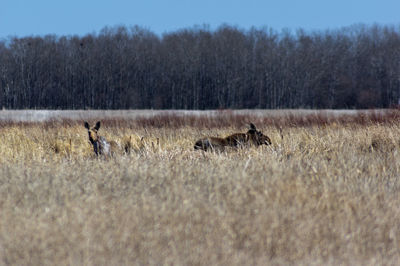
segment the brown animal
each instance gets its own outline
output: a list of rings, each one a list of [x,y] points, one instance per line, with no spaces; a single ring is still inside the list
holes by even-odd
[[[83,123],[88,132],[89,140],[93,147],[95,155],[100,155],[111,156],[115,153],[118,148],[119,145],[114,141],[108,141],[103,137],[98,135],[98,131],[101,124],[99,120],[94,127],[90,127],[88,122]]]
[[[264,144],[266,145],[270,145],[271,141],[269,137],[265,135],[260,131],[257,130],[254,124],[250,123],[250,127],[247,133],[236,133],[226,137],[225,138],[211,137],[204,138],[199,140],[195,142],[194,149],[196,150],[200,149],[206,151],[210,149],[212,150],[216,148],[223,149],[228,146],[235,147],[239,147],[250,144],[257,146]]]

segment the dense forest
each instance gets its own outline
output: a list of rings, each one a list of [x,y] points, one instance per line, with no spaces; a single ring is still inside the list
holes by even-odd
[[[228,25],[223,25],[212,31],[206,26],[190,28],[164,34],[160,36],[142,27],[106,27],[99,32],[80,36],[54,36],[8,37],[0,40],[0,108],[15,109],[37,108],[58,109],[190,109],[243,108],[384,108],[397,106],[400,96],[400,26],[359,25],[333,30],[307,32],[303,30],[292,31],[286,30],[278,32],[268,28],[253,28],[245,30]]]

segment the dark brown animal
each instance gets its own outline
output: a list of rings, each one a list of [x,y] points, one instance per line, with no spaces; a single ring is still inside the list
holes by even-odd
[[[118,148],[118,144],[114,141],[108,141],[103,137],[98,135],[98,131],[101,124],[99,120],[94,127],[90,127],[88,122],[83,123],[85,127],[88,131],[88,135],[90,143],[92,144],[95,155],[100,155],[111,156],[115,153]]]
[[[204,138],[197,141],[194,146],[194,150],[204,150],[204,151],[216,149],[223,149],[226,147],[241,147],[247,145],[253,145],[257,146],[265,144],[266,145],[270,145],[271,141],[269,137],[265,135],[260,131],[257,130],[254,124],[250,123],[250,127],[247,133],[236,133],[226,137],[225,138],[211,137]]]

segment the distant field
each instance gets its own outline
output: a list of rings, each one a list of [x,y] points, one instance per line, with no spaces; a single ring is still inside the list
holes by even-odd
[[[393,110],[364,111],[250,110],[230,111],[0,111],[0,264],[26,265],[229,265],[396,265],[400,260],[400,128],[399,111]],[[234,132],[245,132],[250,121],[272,139],[273,145],[206,153],[193,150],[194,141],[205,136],[225,136]],[[120,143],[121,151],[110,159],[94,157],[82,120],[103,121],[99,134]]]
[[[41,122],[56,119],[71,119],[75,120],[80,119],[93,119],[100,118],[104,119],[125,118],[150,117],[160,115],[179,115],[212,116],[227,113],[238,115],[271,116],[273,117],[290,115],[299,116],[320,114],[322,113],[329,116],[352,115],[356,115],[360,113],[366,113],[370,112],[381,113],[387,112],[384,110],[376,110],[372,111],[364,110],[308,110],[304,109],[296,110],[287,109],[281,110],[261,110],[257,109],[253,110],[246,109],[242,110],[228,110],[207,110],[203,111],[183,110],[4,110],[0,111],[0,120],[7,120],[29,122]]]

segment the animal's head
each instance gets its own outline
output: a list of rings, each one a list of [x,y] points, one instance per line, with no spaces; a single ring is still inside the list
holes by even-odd
[[[98,121],[94,127],[90,127],[89,123],[87,122],[84,123],[85,128],[88,130],[89,141],[93,144],[97,143],[98,141],[98,131],[100,127],[100,121]]]
[[[256,145],[263,145],[263,144],[267,145],[271,145],[272,143],[270,138],[262,133],[261,131],[258,131],[253,123],[250,123],[250,127],[247,133],[251,141]]]

